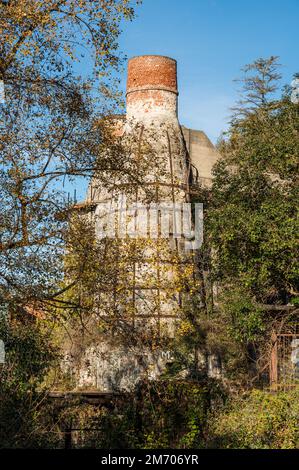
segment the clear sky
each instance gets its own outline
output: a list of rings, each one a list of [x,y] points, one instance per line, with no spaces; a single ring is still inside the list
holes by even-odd
[[[131,23],[125,23],[123,33],[120,39],[120,48],[128,57],[146,54],[159,54],[174,57],[178,62],[180,95],[179,100],[180,118],[181,124],[205,131],[214,143],[225,126],[230,108],[236,100],[237,84],[232,80],[240,76],[240,68],[258,58],[278,54],[282,65],[283,83],[290,83],[294,73],[299,71],[299,0],[143,0],[143,4],[137,8],[137,18]],[[124,72],[122,84],[124,89],[126,76]]]

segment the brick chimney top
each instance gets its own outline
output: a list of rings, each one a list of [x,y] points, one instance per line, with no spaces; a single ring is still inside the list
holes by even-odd
[[[154,55],[145,55],[131,58],[128,63],[127,94],[137,91],[144,90],[166,90],[177,94],[177,61],[169,57]]]
[[[151,119],[157,119],[161,120],[177,117],[177,97],[178,93],[177,84],[177,61],[169,57],[154,55],[146,55],[131,58],[128,63],[127,96],[127,117],[133,117],[138,120]]]

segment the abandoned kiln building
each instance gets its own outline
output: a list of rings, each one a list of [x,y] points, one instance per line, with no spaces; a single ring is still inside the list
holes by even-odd
[[[184,250],[187,241],[173,235],[177,229],[174,225],[176,218],[170,217],[170,229],[168,238],[151,237],[143,233],[143,241],[140,246],[136,240],[122,240],[120,246],[114,239],[110,240],[111,251],[107,258],[112,259],[115,254],[113,247],[118,246],[118,257],[110,265],[111,284],[98,294],[96,315],[90,315],[87,330],[97,331],[99,318],[107,322],[115,317],[122,335],[112,334],[113,327],[88,339],[84,336],[69,344],[65,362],[67,370],[71,370],[75,386],[80,389],[93,389],[109,392],[116,390],[131,390],[142,377],[156,378],[171,359],[166,340],[174,336],[179,325],[181,314],[190,296],[190,288],[186,288],[186,281],[194,287],[198,281],[196,269],[196,250]],[[199,185],[210,187],[213,166],[220,156],[204,132],[185,128],[178,122],[178,101],[177,64],[174,59],[162,56],[143,56],[131,58],[128,65],[126,116],[116,117],[112,121],[113,130],[124,146],[130,149],[126,157],[136,165],[132,170],[138,172],[138,184],[116,175],[108,175],[113,184],[107,187],[96,174],[92,180],[81,212],[93,225],[97,236],[99,219],[103,222],[108,213],[115,212],[114,205],[125,198],[126,204],[166,203],[180,207],[192,201],[192,195]],[[218,374],[218,369],[213,363],[215,358],[209,357],[208,362],[209,373]],[[139,232],[144,231],[144,226],[139,226]],[[184,287],[178,285],[183,278]],[[115,266],[119,267],[115,276]]]
[[[86,331],[74,340],[65,342],[65,371],[71,374],[75,390],[96,390],[100,392],[110,393],[116,390],[131,390],[143,378],[153,379],[159,376],[171,359],[167,339],[174,337],[180,326],[182,314],[192,300],[198,296],[200,279],[197,269],[196,250],[184,250],[186,240],[176,236],[175,218],[170,217],[169,238],[156,236],[149,236],[148,225],[138,226],[134,239],[110,239],[104,261],[108,282],[97,294],[97,311],[89,315]],[[130,205],[138,203],[147,206],[153,203],[167,203],[171,206],[179,206],[193,201],[199,187],[209,188],[212,180],[212,169],[220,155],[203,131],[189,129],[179,124],[178,117],[177,63],[174,59],[162,56],[147,55],[130,59],[128,64],[127,101],[126,115],[112,120],[113,132],[128,150],[125,157],[133,163],[133,176],[138,175],[137,182],[119,174],[108,175],[111,184],[105,185],[101,177],[94,175],[89,187],[85,203],[80,205],[80,214],[91,222],[97,238],[99,230],[98,220],[107,223],[107,215],[115,214],[115,207],[119,208],[119,200]],[[221,372],[218,358],[198,351],[197,362],[212,376],[218,376]],[[272,369],[277,371],[277,365],[272,357]],[[161,223],[157,210],[157,227]],[[121,220],[120,225],[128,223]]]

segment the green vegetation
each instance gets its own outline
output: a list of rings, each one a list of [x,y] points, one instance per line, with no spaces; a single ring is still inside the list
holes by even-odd
[[[258,449],[291,449],[299,447],[299,397],[298,390],[274,394],[257,390],[255,390],[246,396],[233,399],[228,403],[224,409],[219,409],[210,420],[210,428],[209,443],[210,447],[225,448]]]
[[[272,310],[290,305],[298,308],[298,199],[299,105],[291,101],[291,90],[287,87],[279,91],[279,68],[276,58],[260,59],[245,67],[241,100],[234,110],[229,129],[217,145],[222,157],[214,169],[214,181],[210,191],[201,188],[199,200],[205,203],[205,241],[197,260],[202,282],[197,286],[188,270],[183,274],[191,297],[173,341],[166,339],[165,344],[174,356],[158,382],[145,381],[136,387],[135,393],[100,408],[74,400],[53,403],[47,394],[57,379],[55,367],[59,358],[55,325],[68,319],[83,327],[82,312],[90,315],[100,285],[114,289],[119,268],[112,256],[104,262],[107,252],[95,246],[89,225],[80,219],[77,226],[74,216],[69,231],[64,217],[70,206],[57,190],[58,185],[80,176],[89,177],[100,168],[122,168],[120,147],[111,148],[111,134],[98,119],[118,109],[119,95],[111,85],[102,87],[100,96],[94,97],[92,90],[100,77],[108,79],[121,62],[116,53],[120,21],[133,17],[132,1],[118,0],[89,2],[84,0],[71,2],[51,0],[47,2],[13,2],[8,6],[0,5],[1,15],[4,19],[0,47],[0,79],[5,82],[6,104],[0,107],[0,189],[1,203],[0,238],[0,312],[7,310],[0,323],[0,337],[5,342],[6,362],[0,365],[0,447],[64,447],[64,429],[75,425],[81,429],[73,440],[76,447],[135,448],[299,448],[299,390],[274,393],[267,391],[270,335],[279,322]],[[75,77],[72,67],[74,60],[80,60],[76,43],[79,30],[85,48],[94,50],[94,65],[90,78]],[[115,331],[120,323],[128,343],[137,340],[119,315],[116,307],[115,316],[101,328]],[[207,373],[210,358],[219,361],[225,380]],[[124,266],[129,266],[133,255],[123,251],[116,254]],[[68,243],[76,248],[66,262],[65,247]],[[141,328],[141,334],[153,348],[158,346]],[[279,321],[287,323],[290,314],[280,313]],[[128,269],[120,280],[128,285]],[[71,383],[71,377],[63,377],[65,388]],[[298,310],[293,309],[292,320],[298,321]],[[124,293],[123,308],[130,308]]]
[[[225,282],[232,282],[247,289],[257,301],[271,304],[288,303],[298,292],[298,246],[296,238],[298,231],[298,204],[299,107],[290,100],[290,91],[285,89],[281,97],[273,97],[273,93],[278,91],[277,59],[273,57],[267,60],[259,60],[247,67],[243,82],[244,90],[240,108],[235,111],[229,131],[218,146],[224,158],[216,165],[212,199],[212,209],[208,215],[210,221],[209,230],[210,243],[215,250],[215,278]]]
[[[1,447],[48,447],[52,437],[45,429],[49,431],[45,418],[48,410],[47,401],[47,394],[51,385],[44,384],[44,377],[57,362],[58,356],[51,340],[51,330],[43,321],[41,325],[28,317],[24,311],[15,311],[10,321],[0,319],[0,337],[4,339],[6,358],[5,365],[0,365],[0,437]],[[27,316],[24,322],[23,315]]]

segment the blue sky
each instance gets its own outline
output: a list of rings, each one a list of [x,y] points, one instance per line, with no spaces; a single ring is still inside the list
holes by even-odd
[[[258,58],[278,54],[282,65],[283,83],[291,83],[292,74],[299,71],[299,0],[143,0],[143,4],[137,8],[137,18],[131,23],[125,23],[120,41],[120,47],[127,57],[145,54],[158,54],[170,56],[178,60],[180,98],[179,99],[180,118],[181,124],[205,131],[214,143],[225,128],[230,108],[235,103],[237,86],[232,80],[240,76],[240,67]],[[125,88],[126,73],[122,78],[122,87]]]
[[[238,86],[233,80],[241,75],[240,68],[260,57],[279,56],[282,66],[282,85],[291,83],[293,74],[299,71],[299,49],[298,45],[299,17],[299,0],[157,0],[143,0],[142,5],[137,8],[137,17],[131,22],[124,22],[122,34],[120,38],[120,50],[129,58],[133,56],[147,54],[159,54],[173,57],[178,61],[179,87],[179,116],[181,124],[204,131],[215,144],[222,131],[226,129],[231,109],[238,98],[237,92]],[[74,185],[76,187],[78,200],[84,199],[88,182],[84,180],[66,185],[72,195]],[[126,70],[121,77],[121,88],[125,92],[126,84]],[[91,63],[86,58],[85,66],[90,67]],[[83,73],[82,64],[78,64],[79,71]]]

